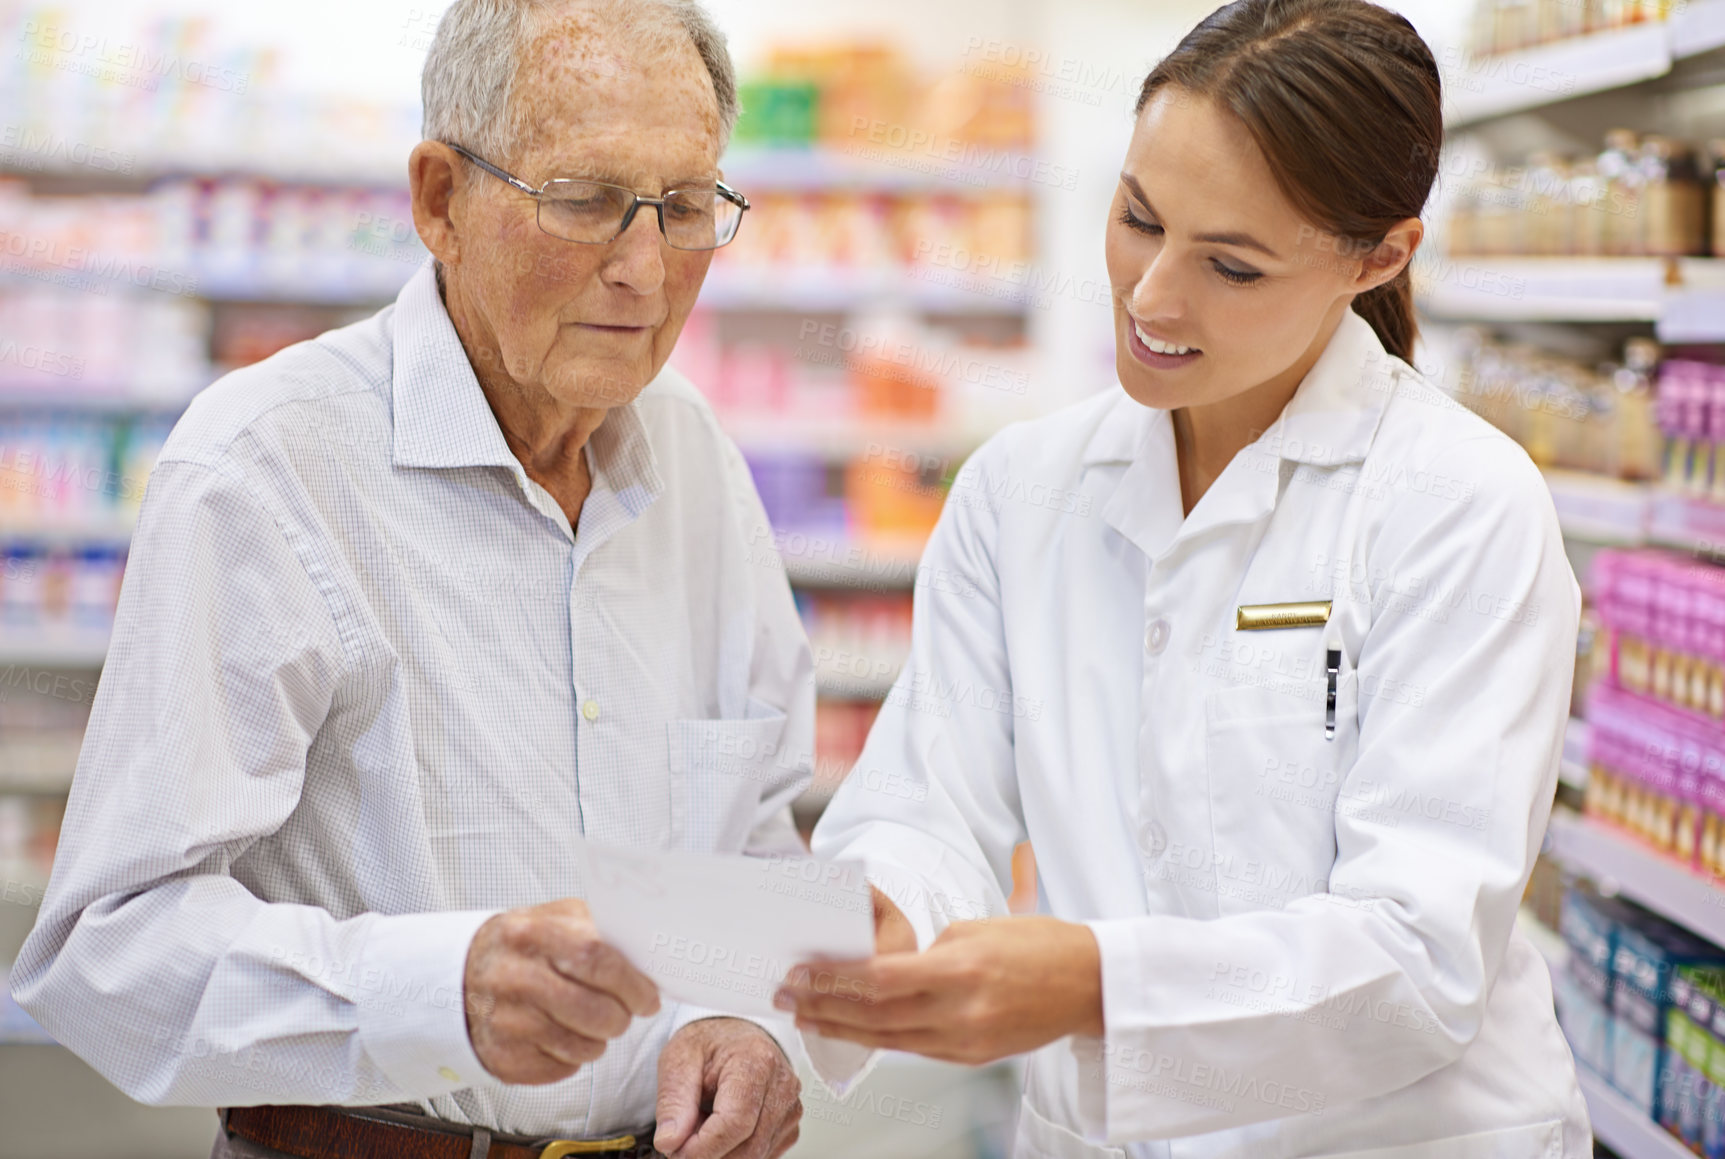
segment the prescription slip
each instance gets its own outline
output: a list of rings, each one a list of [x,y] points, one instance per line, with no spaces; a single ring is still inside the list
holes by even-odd
[[[855,960],[873,955],[874,941],[871,897],[860,864],[827,862],[805,857],[756,857],[613,847],[582,840],[577,844],[591,915],[602,937],[656,983],[664,996],[741,1016],[789,1018],[771,1005],[773,994],[793,965],[816,959]]]

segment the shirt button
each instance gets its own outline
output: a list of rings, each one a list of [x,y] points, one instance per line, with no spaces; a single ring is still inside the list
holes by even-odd
[[[600,715],[600,708],[596,701],[589,699],[582,705],[581,712],[584,718],[589,722],[593,722],[597,721]]]
[[[1149,654],[1153,656],[1161,654],[1166,648],[1171,632],[1171,625],[1167,618],[1162,617],[1155,620],[1148,629],[1146,635],[1146,648]]]
[[[454,1082],[459,1081],[459,1076],[453,1069],[447,1066],[439,1067],[438,1075],[447,1081]]]

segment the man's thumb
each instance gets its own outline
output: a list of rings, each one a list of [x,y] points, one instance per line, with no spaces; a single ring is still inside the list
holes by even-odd
[[[654,1148],[666,1154],[674,1154],[692,1135],[697,1124],[704,1068],[700,1050],[688,1044],[680,1044],[673,1039],[662,1052],[660,1061]]]

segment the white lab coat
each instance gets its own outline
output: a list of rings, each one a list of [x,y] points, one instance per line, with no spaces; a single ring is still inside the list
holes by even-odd
[[[950,920],[1004,913],[1012,848],[1028,837],[1037,853],[1041,911],[1091,925],[1100,944],[1106,1039],[1062,1039],[1030,1055],[1015,1155],[1398,1159],[1583,1159],[1592,1149],[1571,1055],[1555,1023],[1548,970],[1513,922],[1549,817],[1571,687],[1579,598],[1543,479],[1521,449],[1384,351],[1368,324],[1350,311],[1287,409],[1183,518],[1170,416],[1113,391],[993,438],[962,468],[919,572],[912,652],[853,771],[813,835],[817,855],[860,858],[928,942]],[[1236,631],[1236,606],[1332,599],[1327,626]],[[1326,646],[1341,650],[1335,738],[1325,739]]]

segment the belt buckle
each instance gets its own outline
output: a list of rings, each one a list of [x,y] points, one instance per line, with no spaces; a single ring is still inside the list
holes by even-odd
[[[626,1152],[635,1149],[637,1141],[635,1135],[623,1135],[611,1139],[579,1141],[575,1140],[553,1140],[546,1144],[539,1154],[539,1159],[562,1159],[566,1156]]]

